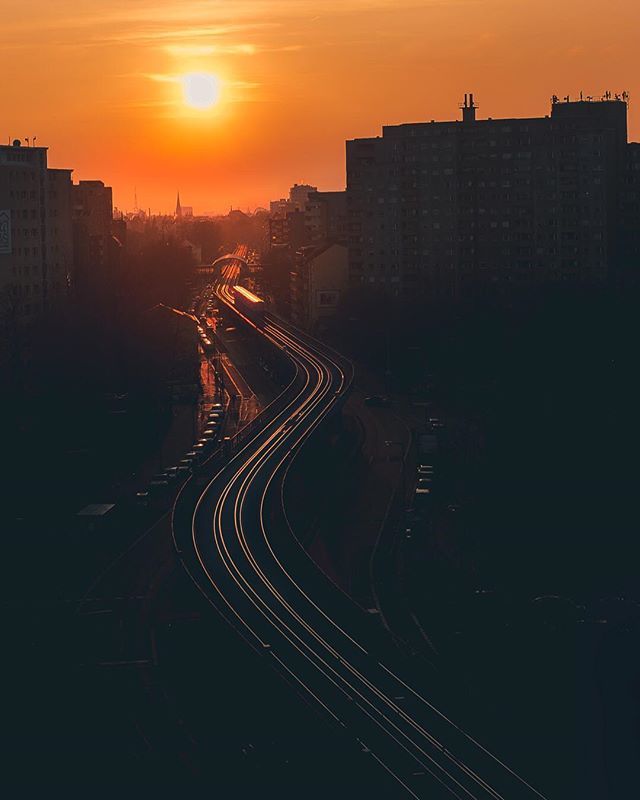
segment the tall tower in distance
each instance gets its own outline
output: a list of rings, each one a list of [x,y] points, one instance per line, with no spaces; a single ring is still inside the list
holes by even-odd
[[[182,218],[182,209],[180,201],[179,189],[177,195],[177,199],[175,215],[178,219]]]

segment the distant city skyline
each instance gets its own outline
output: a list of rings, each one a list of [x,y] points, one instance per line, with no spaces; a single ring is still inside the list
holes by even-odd
[[[31,0],[13,9],[11,19],[5,23],[0,59],[3,74],[16,76],[5,84],[5,140],[37,136],[37,144],[49,147],[49,163],[56,168],[73,168],[75,180],[99,179],[113,187],[116,207],[132,211],[136,187],[139,207],[169,214],[175,206],[175,186],[195,212],[264,207],[295,183],[310,183],[328,191],[345,187],[344,154],[345,140],[378,135],[384,124],[457,119],[457,106],[465,91],[474,91],[482,117],[533,117],[547,114],[550,95],[600,95],[606,91],[630,93],[629,139],[639,138],[640,114],[632,101],[639,92],[635,38],[640,12],[634,0],[594,0],[587,11],[579,0],[505,3],[501,0],[442,3],[413,0],[325,0],[320,8],[307,0],[244,0],[232,4],[143,0],[135,3],[95,1],[80,8],[69,0],[52,5],[42,0]]]

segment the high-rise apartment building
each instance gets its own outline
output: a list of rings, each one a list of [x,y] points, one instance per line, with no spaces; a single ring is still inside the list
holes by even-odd
[[[406,124],[384,127],[382,137],[347,141],[347,192],[351,286],[376,286],[399,298],[453,299],[538,283],[568,281],[597,285],[612,276],[619,252],[619,216],[621,175],[629,164],[626,96],[607,96],[599,100],[560,101],[554,96],[550,115],[545,118],[478,120],[473,95],[465,97],[461,121]]]
[[[622,284],[640,285],[640,144],[634,143],[627,146],[620,190],[620,235],[616,279]]]
[[[317,187],[305,184],[294,184],[289,193],[289,203],[295,209],[304,212],[308,199],[310,193],[317,191]]]
[[[98,282],[106,277],[108,273],[112,255],[113,214],[112,189],[99,180],[80,181],[72,186],[73,216],[74,259],[73,283],[81,291],[90,283]]]
[[[300,247],[308,243],[308,239],[305,212],[297,210],[292,210],[284,214],[277,214],[269,217],[269,235],[270,247],[288,247],[293,253]]]
[[[316,245],[326,242],[346,242],[347,234],[347,207],[345,191],[334,191],[330,192],[313,192],[309,194],[305,210],[306,224],[309,242]]]
[[[6,324],[25,324],[42,312],[55,306],[66,295],[73,264],[73,248],[71,218],[71,170],[51,169],[47,168],[47,147],[23,147],[18,139],[13,144],[0,146],[0,315]]]

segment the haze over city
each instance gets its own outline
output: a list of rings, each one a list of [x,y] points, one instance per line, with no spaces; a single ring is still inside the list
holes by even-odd
[[[132,211],[136,186],[139,205],[156,213],[173,211],[176,187],[198,213],[265,206],[272,197],[282,196],[292,182],[309,182],[324,189],[344,189],[344,141],[349,138],[378,135],[382,125],[406,121],[455,119],[462,94],[474,90],[484,117],[546,115],[549,97],[627,90],[632,98],[639,93],[635,39],[640,13],[635,0],[585,1],[471,0],[322,0],[242,0],[230,2],[68,1],[29,0],[12,6],[3,23],[0,68],[14,79],[5,81],[4,130],[12,138],[29,136],[50,147],[53,167],[73,167],[76,178],[90,179],[99,174],[113,188],[116,207]],[[209,72],[220,79],[220,98],[214,108],[198,111],[184,105],[180,77],[191,72]],[[632,103],[628,120],[632,138],[640,128],[639,108]]]

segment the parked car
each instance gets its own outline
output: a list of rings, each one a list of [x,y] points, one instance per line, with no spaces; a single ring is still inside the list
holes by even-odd
[[[141,507],[148,507],[150,500],[150,495],[148,491],[140,491],[136,493],[135,498],[136,504]]]
[[[165,479],[160,478],[156,478],[151,480],[149,484],[149,490],[150,494],[163,494],[167,492],[169,488],[169,482]]]
[[[172,466],[167,468],[164,472],[164,473],[170,481],[175,480],[177,476],[178,472],[178,470],[177,466]]]
[[[175,479],[175,475],[171,474],[167,471],[163,471],[154,475],[152,479],[152,483],[155,482],[166,482],[169,486]]]
[[[417,505],[422,505],[426,502],[430,500],[432,495],[432,491],[430,487],[417,487],[415,491],[414,500]]]
[[[417,468],[417,472],[419,476],[433,476],[434,472],[434,467],[431,465],[419,464]]]

